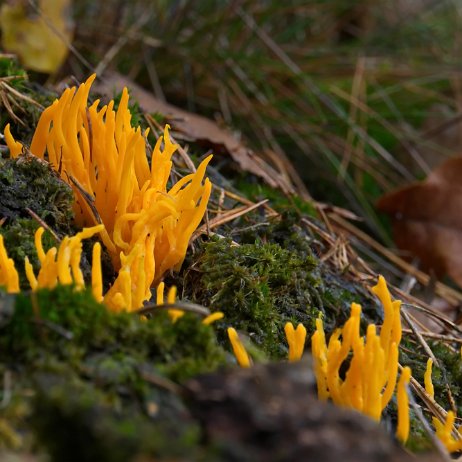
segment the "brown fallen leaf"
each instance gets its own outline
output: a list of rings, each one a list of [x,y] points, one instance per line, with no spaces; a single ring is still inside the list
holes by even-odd
[[[213,121],[207,118],[181,109],[158,99],[126,77],[116,73],[104,75],[104,80],[97,87],[98,91],[112,97],[114,90],[121,91],[125,86],[129,88],[130,93],[144,111],[150,113],[157,112],[165,116],[175,131],[180,133],[188,139],[208,146],[215,152],[227,152],[243,171],[249,172],[261,178],[272,187],[281,189],[284,193],[291,194],[297,191],[293,183],[296,172],[289,168],[284,171],[283,162],[278,163],[277,168],[267,163],[264,159],[247,147],[229,131],[220,127]],[[297,193],[308,198],[307,192],[298,190]],[[302,184],[300,179],[295,179],[295,184],[299,184],[297,180]],[[288,160],[284,159],[289,167]]]
[[[462,157],[456,157],[447,160],[432,172],[425,181],[414,183],[392,192],[382,197],[377,204],[378,209],[390,215],[392,219],[394,239],[398,247],[409,252],[419,258],[424,270],[433,270],[437,276],[448,275],[462,288]]]

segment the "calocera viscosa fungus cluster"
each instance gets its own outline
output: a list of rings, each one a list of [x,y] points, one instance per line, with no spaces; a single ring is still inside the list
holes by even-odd
[[[74,284],[77,290],[83,289],[85,285],[84,276],[81,269],[82,241],[95,235],[103,229],[103,224],[88,228],[85,228],[73,236],[65,236],[58,247],[52,247],[45,252],[42,242],[42,236],[45,231],[44,227],[39,227],[35,233],[34,241],[40,266],[36,275],[27,255],[25,259],[25,272],[32,291],[42,288],[52,289],[58,285],[67,285]],[[19,281],[19,276],[13,260],[9,258],[4,245],[3,238],[0,234],[0,286],[5,286],[7,293],[16,293],[20,292]],[[101,247],[98,242],[93,245],[92,268],[92,278],[91,285],[93,295],[97,301],[103,301],[103,287],[101,265]]]
[[[99,108],[99,99],[88,107],[88,96],[95,74],[80,86],[66,89],[60,98],[43,111],[30,146],[31,153],[41,159],[46,159],[74,191],[76,224],[83,228],[103,224],[104,228],[99,231],[103,243],[111,256],[113,265],[119,276],[105,297],[113,310],[134,310],[151,297],[150,287],[158,281],[167,270],[179,267],[184,259],[190,237],[203,218],[211,192],[211,183],[204,175],[210,156],[199,165],[197,171],[182,178],[169,188],[168,183],[172,166],[172,156],[178,147],[170,139],[167,127],[157,142],[148,160],[146,141],[147,131],[132,127],[128,91],[124,89],[116,111],[114,100]],[[21,154],[23,146],[12,137],[9,126],[5,127],[5,138],[13,158]]]
[[[411,376],[410,367],[404,367],[397,385],[399,347],[402,333],[400,312],[401,300],[392,301],[385,279],[380,275],[377,284],[371,291],[379,297],[384,309],[384,320],[379,336],[376,332],[376,326],[372,324],[368,326],[365,339],[360,335],[360,324],[361,306],[352,302],[350,317],[343,327],[335,330],[327,344],[321,318],[316,320],[316,330],[312,337],[312,351],[319,398],[324,401],[330,398],[336,405],[354,409],[379,422],[383,411],[396,391],[398,407],[397,437],[404,443],[408,439],[410,427],[409,412],[409,400],[407,389]],[[306,329],[300,323],[295,330],[291,322],[284,327],[289,347],[288,361],[297,361],[301,359],[305,347]],[[243,367],[250,367],[251,361],[234,328],[228,328],[228,335],[238,363]],[[345,375],[340,372],[348,363]]]
[[[352,302],[350,317],[343,327],[335,330],[327,343],[321,319],[316,319],[316,330],[312,337],[312,351],[318,389],[318,395],[321,400],[331,399],[335,404],[357,410],[380,422],[382,412],[391,400],[397,383],[399,347],[402,334],[400,310],[402,302],[398,300],[392,301],[385,279],[380,275],[377,284],[371,291],[380,299],[384,310],[384,321],[378,335],[374,324],[368,325],[365,338],[360,335],[360,324],[361,306]],[[409,404],[406,389],[411,373],[410,368],[404,368],[397,388],[398,418],[397,436],[402,441],[406,441],[409,433]],[[340,371],[344,365],[350,363],[343,377]]]
[[[73,236],[65,236],[58,247],[52,247],[45,252],[42,242],[42,236],[45,231],[42,226],[37,229],[34,240],[40,266],[37,276],[27,256],[25,258],[25,272],[32,291],[44,288],[52,289],[58,285],[68,285],[73,284],[77,290],[82,290],[85,286],[84,276],[80,266],[82,253],[82,241],[91,237],[102,230],[103,225],[85,228]],[[101,266],[101,244],[97,241],[93,246],[91,269],[91,289],[94,297],[98,302],[103,302],[112,309],[113,298],[121,297],[124,301],[128,297],[136,296],[137,294],[116,292],[112,288],[103,296],[103,282]],[[14,262],[8,255],[4,243],[3,237],[0,233],[0,286],[4,286],[8,293],[16,293],[20,292],[19,281],[19,275]],[[202,324],[209,325],[223,318],[224,314],[218,311],[210,314],[203,319]],[[157,288],[157,305],[164,305],[164,292],[165,286],[162,281]],[[176,303],[176,287],[172,286],[168,292],[167,304],[172,305]],[[184,311],[176,309],[168,309],[172,322],[183,316]],[[115,284],[113,287],[124,287],[123,284]],[[131,286],[127,286],[128,291]]]

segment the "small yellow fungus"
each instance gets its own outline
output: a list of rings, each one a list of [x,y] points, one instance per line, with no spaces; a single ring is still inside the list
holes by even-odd
[[[88,97],[95,74],[82,85],[66,89],[60,98],[42,112],[29,150],[40,159],[47,158],[51,165],[73,189],[76,201],[74,208],[77,225],[83,227],[104,224],[99,232],[119,277],[105,297],[105,302],[115,310],[136,310],[151,296],[150,288],[167,270],[179,268],[185,256],[190,237],[202,219],[211,193],[211,184],[204,174],[211,155],[199,165],[196,172],[185,176],[169,188],[168,183],[172,166],[171,158],[178,147],[170,140],[168,125],[152,151],[150,164],[146,152],[146,131],[131,126],[128,91],[124,88],[118,108],[114,110],[114,100],[99,109],[99,100],[87,107]],[[12,158],[17,157],[22,151],[22,145],[14,140],[7,125],[4,134]],[[58,257],[64,272],[67,256],[61,253]],[[80,274],[75,274],[77,284],[81,283]]]
[[[202,324],[207,325],[209,325],[215,322],[224,318],[224,313],[219,311],[212,313],[204,318],[202,322]]]
[[[455,414],[451,410],[447,414],[446,419],[444,423],[434,416],[432,419],[433,424],[437,438],[441,441],[448,451],[449,453],[462,450],[462,437],[455,425]],[[426,392],[434,399],[434,388],[432,380],[432,368],[433,362],[430,357],[427,362],[427,367],[424,376],[424,383]]]
[[[92,260],[92,292],[95,299],[99,302],[103,302],[103,282],[101,264],[101,246],[99,242],[98,242],[93,245]]]
[[[424,384],[426,392],[428,393],[430,397],[434,400],[434,388],[432,380],[432,371],[433,361],[430,357],[427,361],[426,371],[424,374]]]
[[[102,231],[103,225],[99,225],[89,228],[85,228],[74,236],[65,236],[60,244],[59,249],[53,247],[45,253],[43,249],[42,240],[42,236],[45,228],[39,227],[35,234],[35,244],[41,267],[36,277],[32,266],[29,261],[28,257],[25,258],[25,266],[26,276],[33,291],[39,288],[52,288],[59,284],[75,284],[77,288],[82,289],[84,286],[84,281],[83,274],[80,268],[80,263],[82,251],[82,240],[89,238]],[[102,289],[101,269],[100,254],[94,249],[93,254],[97,259],[93,258],[92,267],[92,277],[93,293],[101,293]]]
[[[45,253],[42,243],[42,238],[44,231],[43,226],[37,229],[34,240],[40,265],[37,277],[27,255],[25,259],[25,269],[26,277],[33,291],[42,288],[53,288],[59,284],[75,284],[77,289],[82,289],[85,284],[80,265],[82,250],[82,240],[87,239],[100,232],[104,225],[99,225],[89,228],[85,228],[74,236],[65,236],[58,248],[52,247]],[[3,236],[0,235],[0,284],[6,287],[8,293],[19,293],[19,281],[18,274],[12,259],[8,258],[3,241]],[[100,253],[101,249],[100,244],[96,243],[93,248],[92,269],[92,291],[97,301],[102,301],[102,281]]]
[[[288,357],[289,361],[299,361],[303,354],[305,345],[306,333],[307,335],[306,328],[302,324],[298,324],[297,328],[295,330],[292,322],[287,322],[284,329],[289,347],[289,355]]]
[[[411,376],[411,369],[408,367],[404,367],[401,373],[400,379],[398,383],[397,390],[398,414],[398,420],[396,434],[397,438],[404,444],[407,440],[409,435],[410,426],[409,409],[409,399],[407,389]]]
[[[360,334],[360,326],[361,306],[355,303],[351,304],[351,314],[344,327],[334,331],[327,344],[321,318],[316,320],[316,330],[312,337],[312,351],[319,398],[323,400],[331,398],[334,403],[341,406],[355,409],[379,421],[383,410],[392,398],[396,384],[398,369],[398,347],[401,337],[400,301],[392,301],[384,278],[380,276],[378,283],[372,290],[380,299],[384,307],[384,322],[379,336],[374,325],[368,325],[365,340]],[[349,366],[343,378],[340,373],[342,366],[349,359]]]
[[[235,329],[230,326],[227,330],[228,336],[232,346],[234,354],[238,363],[242,367],[247,368],[251,366],[250,358]]]
[[[171,305],[175,305],[176,299],[177,290],[176,286],[172,286],[169,290],[167,296],[167,304]],[[181,317],[185,314],[183,310],[175,309],[169,309],[168,312],[171,319],[174,323]]]
[[[0,233],[0,287],[4,287],[8,293],[15,293],[19,292],[19,276],[12,259],[8,257],[6,250],[4,246],[4,240],[2,235]]]
[[[456,452],[462,450],[462,436],[456,428],[455,425],[455,415],[453,411],[448,411],[445,422],[444,423],[440,422],[437,418],[433,418],[433,424],[436,431],[436,435],[450,453]]]

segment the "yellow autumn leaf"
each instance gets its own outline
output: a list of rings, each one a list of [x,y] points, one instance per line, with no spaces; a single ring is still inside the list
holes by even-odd
[[[0,27],[2,34],[2,46],[5,50],[17,54],[25,68],[46,73],[53,73],[59,68],[66,58],[68,51],[67,44],[71,42],[73,28],[70,14],[71,0],[40,0],[36,1],[37,8],[33,7],[30,2],[23,0],[11,0],[0,6]]]

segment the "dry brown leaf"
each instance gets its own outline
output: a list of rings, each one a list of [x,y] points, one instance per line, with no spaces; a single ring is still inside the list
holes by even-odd
[[[140,106],[145,112],[152,113],[158,112],[167,118],[174,129],[189,139],[209,146],[215,152],[227,152],[239,165],[242,170],[249,172],[261,178],[271,187],[280,188],[283,192],[291,194],[295,192],[295,188],[287,178],[287,172],[279,172],[246,146],[229,131],[220,127],[210,119],[181,109],[156,98],[150,93],[120,74],[113,73],[106,76],[103,82],[98,85],[98,91],[112,96],[114,89],[120,92],[124,86],[128,87],[131,95],[139,102]]]
[[[385,195],[378,201],[378,209],[390,215],[392,219],[394,239],[398,247],[418,257],[425,270],[433,270],[437,276],[448,275],[462,288],[462,157],[455,157],[446,161],[431,173],[425,181],[415,183]]]

